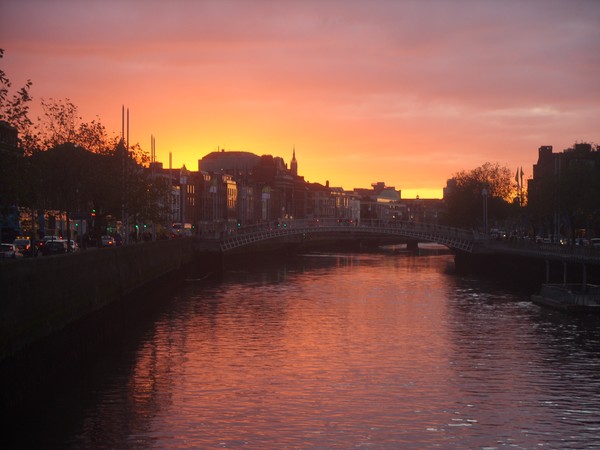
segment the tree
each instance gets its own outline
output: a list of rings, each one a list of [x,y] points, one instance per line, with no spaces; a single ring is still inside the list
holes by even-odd
[[[0,222],[4,222],[4,218],[14,214],[15,206],[27,203],[26,189],[28,180],[22,175],[27,172],[23,152],[33,146],[35,136],[31,120],[29,118],[29,104],[32,99],[30,92],[32,81],[28,79],[24,86],[11,95],[11,82],[4,70],[0,69],[0,126],[8,135],[14,134],[14,145],[8,142],[0,143]],[[0,48],[0,60],[4,55],[4,50]],[[20,136],[20,142],[16,140]]]
[[[68,99],[59,100],[51,99],[42,99],[41,104],[45,115],[39,121],[38,125],[42,142],[44,148],[49,149],[63,144],[70,143],[77,145],[93,153],[108,155],[113,153],[120,139],[115,136],[109,136],[104,126],[98,117],[90,122],[83,122],[78,112],[78,107]]]
[[[78,128],[76,133],[75,142],[80,146],[94,153],[105,155],[112,154],[118,144],[119,138],[115,136],[109,137],[105,127],[99,119],[86,123],[81,123]]]
[[[483,214],[484,202],[487,202],[487,211],[490,222],[505,220],[509,216],[510,201],[515,195],[516,190],[512,182],[512,172],[506,167],[502,167],[497,163],[486,163],[481,166],[469,171],[460,171],[453,176],[454,184],[445,197],[447,212],[445,222],[453,226],[469,228],[483,225]],[[486,193],[487,198],[484,198],[484,188]]]
[[[21,136],[26,135],[31,129],[33,124],[29,117],[29,104],[32,100],[30,93],[32,84],[31,80],[27,80],[24,86],[10,97],[9,95],[12,84],[2,69],[0,69],[0,120],[7,122],[11,126],[16,128]],[[3,58],[4,50],[0,48],[0,59]]]
[[[20,138],[21,145],[9,151],[0,151],[0,205],[9,206],[14,209],[13,205],[30,208],[33,226],[36,209],[65,211],[68,218],[71,212],[83,212],[92,208],[97,210],[97,226],[108,214],[127,223],[129,218],[153,220],[162,216],[159,205],[160,194],[166,189],[161,183],[157,183],[144,168],[149,162],[148,154],[142,150],[139,144],[126,148],[123,140],[116,137],[109,137],[103,124],[97,119],[90,122],[82,122],[77,106],[69,100],[41,99],[43,115],[35,124],[29,119],[30,89],[32,85],[30,80],[11,97],[10,93],[11,83],[4,71],[0,70],[0,119],[9,130],[14,130]],[[0,59],[5,52],[0,48]]]
[[[137,230],[138,222],[152,222],[159,223],[164,222],[166,207],[161,201],[171,187],[165,182],[152,176],[147,167],[150,160],[148,153],[143,151],[138,143],[126,150],[123,142],[121,142],[115,154],[116,160],[124,162],[124,177],[121,181],[122,189],[122,199],[126,221]],[[128,222],[131,217],[132,223]]]
[[[41,124],[42,142],[46,149],[53,148],[66,143],[77,143],[77,128],[81,119],[78,115],[78,108],[68,98],[62,101],[58,101],[51,98],[49,100],[43,99],[41,101],[42,110],[44,111],[44,118]]]

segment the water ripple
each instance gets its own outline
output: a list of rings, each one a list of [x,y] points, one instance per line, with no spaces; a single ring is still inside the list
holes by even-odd
[[[115,360],[104,368],[102,380],[94,385],[94,399],[85,407],[73,433],[60,442],[66,447],[105,448],[318,448],[600,448],[600,329],[576,318],[546,312],[532,305],[524,294],[482,281],[451,276],[444,270],[451,260],[446,256],[423,257],[333,254],[307,257],[282,266],[256,267],[244,272],[227,273],[221,284],[189,286],[168,302],[168,307],[134,343],[128,358]]]

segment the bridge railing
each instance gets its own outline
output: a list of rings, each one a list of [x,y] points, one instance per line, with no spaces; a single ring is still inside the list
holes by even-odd
[[[555,244],[535,243],[528,241],[493,240],[484,234],[474,230],[460,229],[432,223],[405,221],[362,220],[358,222],[345,219],[295,219],[262,223],[248,226],[236,227],[210,235],[204,235],[203,239],[217,241],[223,251],[265,240],[286,236],[334,233],[338,232],[393,236],[421,241],[436,242],[455,249],[470,252],[484,252],[518,254],[528,256],[584,262],[600,262],[600,250],[592,247],[566,246]]]
[[[239,227],[233,227],[215,234],[204,236],[206,238],[221,239],[229,237],[227,236],[250,234],[267,231],[273,231],[279,229],[301,229],[341,227],[351,227],[365,229],[388,230],[416,230],[448,235],[457,236],[465,239],[476,240],[481,240],[485,239],[484,235],[475,231],[461,229],[430,223],[425,223],[410,221],[386,221],[374,219],[364,219],[360,221],[351,221],[344,219],[293,219],[281,221],[267,222]]]
[[[384,235],[437,242],[466,251],[471,251],[475,242],[484,237],[472,231],[443,226],[438,224],[402,221],[362,220],[358,222],[342,219],[302,219],[266,223],[230,229],[222,232],[212,238],[219,239],[222,250],[228,250],[255,242],[287,235],[308,235],[315,232],[321,233],[350,232]]]
[[[236,235],[254,233],[267,230],[271,231],[277,229],[319,228],[326,227],[348,227],[365,228],[388,229],[408,229],[431,230],[447,233],[460,234],[471,239],[483,239],[483,235],[477,232],[458,228],[454,228],[436,224],[408,221],[388,221],[373,219],[364,219],[360,221],[349,221],[345,219],[294,219],[281,221],[266,222],[234,228],[233,227],[218,235],[212,237],[221,238],[227,235],[238,234]]]

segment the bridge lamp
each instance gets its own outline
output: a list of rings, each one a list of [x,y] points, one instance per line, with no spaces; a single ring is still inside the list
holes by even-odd
[[[484,233],[487,237],[488,231],[488,206],[487,202],[488,198],[488,191],[485,187],[482,189],[483,209],[483,223]]]

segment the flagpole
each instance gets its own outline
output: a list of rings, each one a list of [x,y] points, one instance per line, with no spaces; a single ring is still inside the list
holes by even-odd
[[[524,173],[521,165],[520,174],[520,206],[523,206],[523,200],[524,202],[523,193],[523,177]]]
[[[515,176],[515,180],[517,185],[517,193],[518,197],[519,207],[521,206],[521,187],[519,181],[519,168],[517,168]]]

